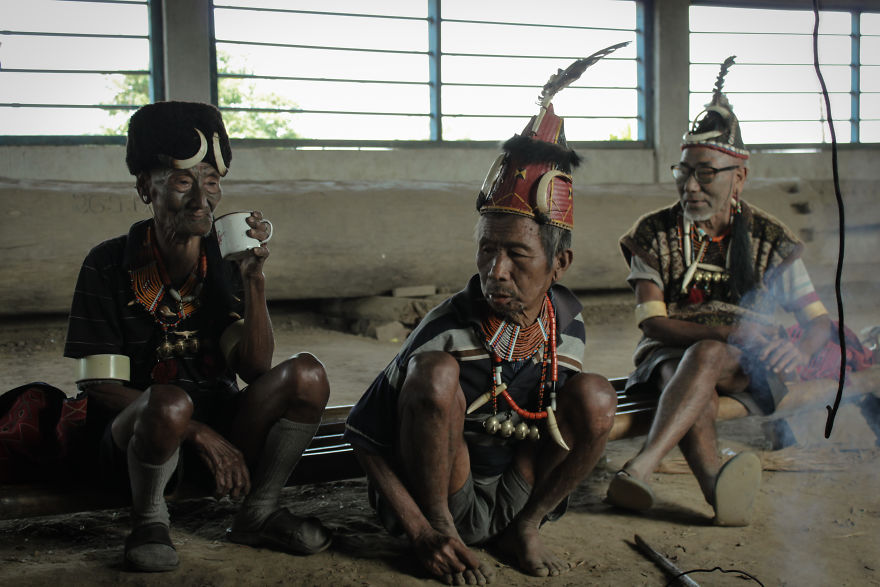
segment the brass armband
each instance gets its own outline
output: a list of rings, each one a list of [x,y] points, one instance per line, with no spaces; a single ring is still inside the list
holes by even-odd
[[[822,302],[817,300],[809,304],[800,310],[800,313],[805,317],[806,321],[810,321],[820,316],[828,314],[827,310]]]
[[[665,302],[659,301],[649,301],[638,304],[635,308],[635,315],[637,326],[649,318],[658,317],[667,317],[667,308]]]
[[[77,360],[75,370],[75,380],[77,384],[92,381],[130,381],[130,361],[129,356],[113,354],[99,354],[84,357]]]
[[[231,358],[242,337],[244,325],[244,320],[240,319],[227,327],[222,334],[219,341],[220,349],[227,363],[231,365]]]

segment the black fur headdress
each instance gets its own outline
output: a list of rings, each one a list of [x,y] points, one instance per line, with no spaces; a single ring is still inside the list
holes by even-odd
[[[161,167],[190,167],[204,161],[214,166],[224,176],[232,160],[232,151],[220,111],[212,105],[193,102],[167,101],[143,106],[132,115],[129,121],[126,161],[130,174],[135,175]]]

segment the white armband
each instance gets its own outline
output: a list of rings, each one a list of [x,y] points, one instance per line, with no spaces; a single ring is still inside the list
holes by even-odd
[[[648,301],[637,305],[635,308],[635,315],[637,326],[649,318],[658,317],[667,317],[667,307],[664,301]]]
[[[107,354],[99,354],[84,357],[77,360],[75,370],[75,380],[77,384],[93,381],[130,381],[130,359],[127,355]]]

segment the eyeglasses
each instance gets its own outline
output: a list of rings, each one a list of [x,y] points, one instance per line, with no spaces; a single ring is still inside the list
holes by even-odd
[[[709,166],[702,166],[694,168],[683,164],[674,164],[671,167],[673,177],[676,183],[685,184],[692,173],[697,182],[702,185],[711,184],[714,180],[717,173],[740,168],[741,166],[735,165],[722,168],[716,168]]]

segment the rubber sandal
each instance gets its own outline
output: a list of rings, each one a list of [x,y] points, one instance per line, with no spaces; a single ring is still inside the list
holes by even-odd
[[[605,501],[611,505],[625,509],[637,511],[644,511],[653,507],[655,500],[653,492],[648,484],[633,477],[623,469],[616,473],[609,485]]]
[[[227,529],[227,538],[233,542],[246,545],[267,547],[272,549],[299,555],[308,555],[320,552],[328,548],[332,541],[331,532],[315,517],[304,518],[293,514],[286,509],[282,508],[272,513],[258,530],[240,530],[233,528]]]
[[[161,523],[150,523],[135,528],[125,540],[124,565],[127,570],[142,572],[161,572],[173,570],[179,565],[179,557],[171,541],[168,526]]]
[[[759,458],[754,452],[741,452],[733,457],[724,464],[716,477],[714,507],[715,513],[714,524],[721,526],[746,526],[750,523],[754,501],[760,486],[762,471],[761,463]]]

